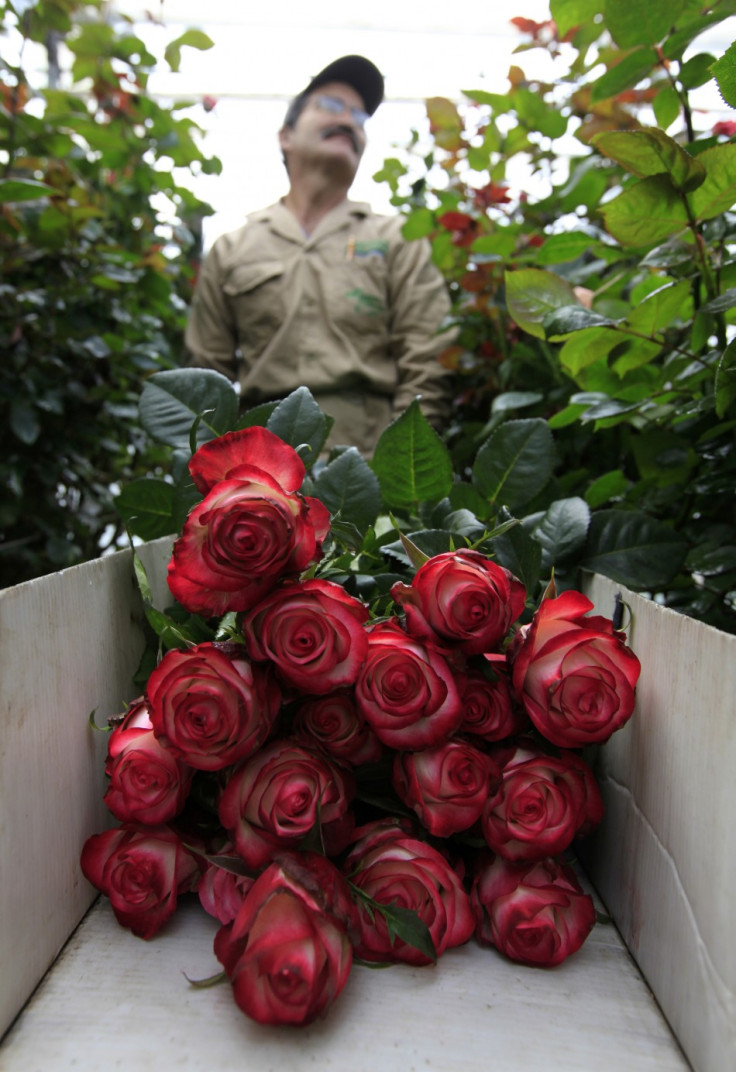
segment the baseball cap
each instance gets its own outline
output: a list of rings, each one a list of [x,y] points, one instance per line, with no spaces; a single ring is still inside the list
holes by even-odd
[[[303,92],[305,94],[309,93],[320,86],[330,82],[342,82],[353,87],[361,95],[368,115],[373,115],[382,101],[384,94],[384,79],[377,67],[369,60],[359,55],[346,55],[329,64],[313,78]]]

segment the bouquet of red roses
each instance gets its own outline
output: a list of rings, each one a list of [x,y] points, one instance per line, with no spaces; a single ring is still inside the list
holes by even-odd
[[[108,744],[106,804],[121,825],[89,838],[81,858],[84,875],[109,898],[118,921],[142,938],[152,938],[174,913],[179,895],[192,890],[221,925],[213,945],[241,1009],[259,1022],[305,1024],[324,1013],[345,986],[353,962],[429,964],[472,937],[525,964],[555,965],[579,948],[595,923],[594,905],[563,858],[573,841],[593,829],[602,817],[601,793],[580,749],[608,738],[632,714],[639,663],[620,632],[579,592],[550,590],[532,614],[524,584],[509,570],[472,546],[426,555],[404,538],[411,567],[366,601],[331,545],[331,514],[318,498],[304,493],[305,467],[297,451],[264,427],[250,427],[213,438],[194,452],[188,466],[200,499],[187,515],[170,559],[168,581],[181,613],[167,618],[166,649],[147,679],[144,694],[113,725]]]

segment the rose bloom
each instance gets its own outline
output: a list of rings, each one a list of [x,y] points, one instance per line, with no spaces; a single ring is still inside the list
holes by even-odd
[[[416,813],[423,825],[433,836],[446,837],[469,828],[479,819],[487,800],[498,784],[498,768],[490,757],[465,741],[455,739],[418,752],[396,753],[393,769],[393,784],[400,799]]]
[[[348,594],[341,585],[324,580],[313,579],[283,584],[257,605],[244,619],[243,629],[249,653],[254,660],[272,661],[284,682],[308,694],[322,695],[341,687],[351,685],[355,681],[367,647],[367,640],[363,626],[370,616],[366,605]]]
[[[292,727],[294,735],[308,739],[318,744],[334,758],[351,766],[356,766],[377,761],[383,753],[382,745],[357,709],[352,690],[344,689],[308,701],[298,709]]]
[[[459,732],[473,735],[489,742],[497,742],[522,732],[530,725],[524,709],[515,704],[506,674],[499,672],[491,679],[479,671],[470,669],[456,677],[464,715]]]
[[[603,813],[602,799],[593,775],[583,760],[571,753],[564,752],[558,757],[549,756],[536,749],[518,748],[507,754],[501,773],[501,779],[497,792],[488,799],[483,810],[482,827],[485,839],[490,848],[509,861],[535,860],[562,853],[585,828],[586,833],[599,823]]]
[[[475,550],[461,550],[435,555],[419,568],[410,585],[397,582],[391,589],[392,596],[403,608],[406,615],[407,631],[413,635],[426,638],[439,637],[444,641],[456,645],[467,655],[495,650],[524,608],[526,595],[524,585],[506,569]]]
[[[224,790],[219,805],[220,820],[232,839],[238,854],[252,867],[262,867],[270,861],[274,852],[295,849],[319,822],[326,850],[330,854],[340,851],[351,837],[353,819],[348,809],[354,793],[354,781],[349,772],[332,761],[318,748],[297,739],[282,738],[269,744],[235,771]]]
[[[438,957],[447,949],[463,944],[471,937],[474,929],[474,919],[468,896],[459,878],[444,856],[431,846],[413,836],[402,823],[395,820],[382,820],[365,825],[356,831],[357,838],[344,862],[343,869],[357,888],[379,904],[394,905],[414,911],[427,926]],[[432,962],[422,951],[398,938],[392,938],[382,914],[361,904],[358,897],[361,935],[355,946],[356,955],[367,961],[424,965]]]
[[[271,671],[249,661],[241,644],[203,643],[188,649],[169,651],[149,677],[146,690],[154,732],[164,746],[190,766],[202,770],[220,770],[255,752],[268,736],[280,707],[281,693]]]
[[[262,873],[246,896],[234,920],[219,930],[215,938],[214,949],[231,982],[236,1003],[251,1018],[262,1024],[304,1025],[325,1014],[345,986],[352,963],[352,945],[349,935],[356,925],[355,910],[347,884],[335,867],[324,857],[308,853],[281,856]]]
[[[230,923],[236,916],[245,896],[252,886],[255,880],[253,876],[240,874],[212,861],[208,861],[197,885],[197,892],[201,904],[205,911],[223,924]],[[232,855],[232,845],[228,844],[218,854],[218,860],[231,856],[234,868],[243,863],[240,857]]]
[[[611,621],[600,616],[584,617],[594,604],[578,591],[568,591],[556,598],[543,601],[529,626],[523,627],[514,639],[508,653],[513,669],[512,684],[537,729],[552,743],[565,748],[574,748],[605,741],[628,720],[634,709],[636,683],[640,672],[640,661],[624,642],[624,634],[614,630]]]
[[[119,827],[91,837],[86,841],[81,854],[81,868],[87,880],[108,897],[117,920],[140,938],[151,939],[175,912],[178,895],[195,887],[201,871],[197,858],[183,846],[178,835],[164,824],[147,827],[139,824],[126,823]]]
[[[497,856],[482,867],[473,885],[470,898],[478,920],[476,936],[480,943],[494,946],[511,959],[528,965],[550,967],[558,964],[580,948],[595,924],[596,914],[592,898],[583,892],[572,869],[568,866],[550,858],[534,863],[511,863]]]
[[[154,734],[147,705],[142,698],[133,702],[123,718],[113,729],[108,739],[108,750],[105,771],[110,780],[104,799],[113,815],[122,822],[143,822],[152,825],[166,822],[176,816],[183,808],[190,788],[193,772],[158,741]]]
[[[463,714],[452,667],[434,644],[408,636],[395,619],[378,624],[368,631],[368,648],[355,688],[356,700],[360,711],[381,741],[390,747],[409,750],[430,747],[446,739],[457,729]]]
[[[304,476],[304,467],[296,453],[274,435],[265,442],[260,434],[254,442],[244,434],[267,430],[250,429],[207,443],[193,457],[189,466],[198,488],[206,492],[204,500],[192,509],[184,524],[181,536],[175,542],[168,572],[169,588],[176,599],[189,611],[216,617],[231,611],[244,611],[253,606],[286,575],[296,575],[321,556],[321,544],[329,530],[329,513],[319,500],[301,496],[296,490]],[[276,460],[268,459],[272,450]],[[239,465],[240,457],[249,459]]]

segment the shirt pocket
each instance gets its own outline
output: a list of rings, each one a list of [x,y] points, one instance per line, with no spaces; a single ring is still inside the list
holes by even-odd
[[[232,308],[241,348],[246,356],[248,351],[261,350],[267,345],[282,325],[286,315],[286,303],[283,283],[285,266],[281,260],[240,265],[233,269],[223,285],[223,290]]]

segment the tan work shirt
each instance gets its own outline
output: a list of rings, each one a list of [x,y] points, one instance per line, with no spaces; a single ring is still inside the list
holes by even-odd
[[[337,419],[329,442],[353,444],[369,452],[384,427],[419,395],[424,414],[437,426],[448,413],[447,373],[436,357],[451,339],[436,335],[450,307],[443,279],[430,259],[428,242],[407,242],[401,235],[402,218],[375,215],[367,204],[345,201],[324,217],[311,235],[306,235],[291,212],[281,202],[252,215],[242,228],[217,239],[203,264],[187,326],[186,341],[192,364],[216,369],[239,383],[245,406],[281,397],[305,384],[328,415]]]

